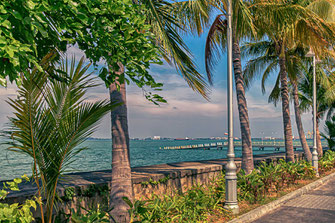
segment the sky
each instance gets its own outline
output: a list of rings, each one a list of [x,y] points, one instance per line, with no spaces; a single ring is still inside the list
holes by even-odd
[[[155,136],[180,138],[185,137],[222,137],[227,130],[227,61],[226,54],[223,54],[214,74],[213,85],[211,88],[210,101],[206,101],[202,96],[190,89],[182,77],[176,72],[175,68],[167,64],[152,66],[150,70],[151,75],[159,82],[164,84],[163,91],[158,93],[167,100],[167,103],[157,106],[146,100],[141,89],[132,84],[127,87],[128,119],[130,138],[143,138]],[[275,81],[274,78],[276,74],[273,74],[266,86],[267,91],[263,96],[260,85],[260,80],[255,80],[250,88],[246,93],[252,137],[283,137],[283,128],[280,103],[276,106],[267,102],[267,98],[272,87]],[[201,73],[206,76],[204,57],[206,35],[199,36],[185,36],[184,39],[194,56],[196,62]],[[0,123],[4,127],[11,115],[12,110],[6,102],[8,97],[15,98],[17,87],[13,84],[9,84],[7,88],[0,87]],[[103,82],[98,79],[99,86],[89,90],[87,100],[93,101],[104,99],[109,99],[108,91]],[[93,137],[102,138],[110,138],[110,115],[106,115],[103,119]],[[236,102],[236,93],[234,90],[234,137],[240,137],[240,133],[238,113]],[[312,130],[312,116],[308,112],[302,115],[305,132]],[[83,54],[77,47],[70,47],[67,53],[70,58],[73,54],[79,59]],[[291,119],[293,130],[293,135],[298,136],[295,122],[293,106],[291,102]]]

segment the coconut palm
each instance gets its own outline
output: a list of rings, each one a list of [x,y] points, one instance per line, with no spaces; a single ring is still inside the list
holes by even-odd
[[[242,140],[242,167],[248,175],[254,168],[253,158],[251,137],[246,97],[245,96],[245,87],[244,78],[242,73],[242,69],[240,47],[240,42],[243,38],[251,36],[255,31],[251,14],[248,8],[248,2],[241,0],[232,1],[232,8],[233,10],[232,15],[233,55],[232,62],[233,60],[235,82],[240,123],[241,136]],[[206,42],[205,57],[207,75],[210,82],[212,82],[212,74],[215,66],[218,61],[220,54],[224,51],[227,46],[226,42],[227,24],[226,18],[227,12],[227,0],[222,0],[220,1],[215,1],[211,4],[220,12],[216,17],[209,30]]]
[[[186,21],[185,18],[178,17],[173,17],[175,10],[176,12],[177,5],[183,8],[192,8],[199,11],[188,10],[187,13],[195,15],[198,14],[198,23],[201,24],[205,21],[207,16],[201,9],[206,5],[203,0],[198,0],[199,3],[198,7],[191,2],[179,2],[175,4],[160,0],[142,0],[133,2],[142,4],[146,7],[148,14],[146,15],[147,23],[151,25],[152,31],[157,38],[156,42],[161,51],[163,56],[167,62],[174,64],[176,68],[192,89],[199,93],[208,100],[208,87],[202,75],[198,72],[187,47],[180,36],[177,31],[184,30]],[[114,208],[111,213],[117,222],[127,222],[129,218],[128,212],[129,206],[123,201],[123,197],[126,197],[133,201],[131,177],[130,159],[129,150],[129,138],[127,113],[126,92],[126,87],[125,83],[114,83],[109,86],[110,99],[121,104],[121,105],[113,111],[111,115],[112,131],[112,170],[111,193],[110,206]],[[119,64],[118,76],[122,74],[126,68]]]
[[[258,33],[259,37],[269,38],[274,44],[275,55],[277,56],[279,67],[279,79],[281,90],[281,97],[283,118],[286,155],[286,161],[294,161],[294,157],[292,131],[290,116],[288,83],[287,60],[287,50],[291,48],[295,45],[304,44],[309,46],[313,46],[315,52],[319,53],[329,44],[328,40],[332,39],[334,31],[333,26],[327,23],[307,6],[314,5],[315,1],[299,1],[278,0],[274,1],[266,0],[255,0],[251,10],[255,18],[254,22],[261,32]]]
[[[10,150],[27,154],[33,159],[33,175],[38,188],[40,197],[44,191],[46,200],[46,217],[48,222],[52,222],[53,218],[52,216],[55,200],[57,186],[63,175],[73,161],[76,155],[86,148],[80,146],[94,131],[101,118],[111,110],[112,106],[108,101],[98,101],[93,103],[85,102],[85,94],[88,88],[95,86],[93,80],[87,71],[91,65],[83,65],[83,57],[78,63],[73,59],[70,63],[66,60],[59,65],[58,71],[54,70],[58,75],[68,80],[60,82],[55,80],[50,80],[48,75],[39,71],[35,68],[22,78],[22,85],[19,87],[17,99],[9,99],[9,105],[15,110],[14,117],[10,118],[10,128],[7,134],[14,140],[10,144]],[[41,179],[42,185],[38,184]]]
[[[326,138],[328,145],[329,149],[334,150],[335,148],[335,116],[333,116],[328,120],[326,120],[325,124],[325,128],[326,134],[322,134],[322,136]]]
[[[265,86],[267,81],[271,74],[277,74],[277,80],[269,96],[269,102],[273,102],[276,106],[280,99],[280,78],[278,73],[276,73],[279,69],[279,62],[275,52],[275,44],[271,41],[261,41],[254,43],[247,43],[242,47],[242,51],[245,56],[257,57],[249,60],[245,68],[244,73],[246,80],[247,86],[249,86],[254,78],[258,75],[262,75],[261,86],[263,94],[265,93]],[[301,144],[305,153],[306,158],[309,162],[313,158],[305,136],[302,123],[301,117],[301,113],[299,105],[299,100],[297,82],[303,75],[301,68],[303,61],[302,57],[304,57],[304,50],[300,47],[295,47],[297,48],[287,51],[286,56],[286,65],[290,82],[290,89],[294,104],[296,123],[298,131]]]
[[[333,74],[328,75],[324,68],[323,64],[318,64],[316,70],[317,97],[316,100],[317,101],[316,110],[317,111],[316,116],[317,123],[316,128],[317,149],[319,157],[323,155],[323,148],[322,148],[320,132],[319,128],[320,124],[320,120],[325,117],[329,120],[332,116],[334,112],[335,102],[334,98],[330,96],[329,92],[331,89],[334,82],[333,78]],[[298,87],[300,92],[299,98],[300,100],[300,106],[301,110],[305,112],[308,111],[312,111],[313,105],[313,76],[312,67],[310,66],[309,72],[306,72],[305,78],[301,81]]]

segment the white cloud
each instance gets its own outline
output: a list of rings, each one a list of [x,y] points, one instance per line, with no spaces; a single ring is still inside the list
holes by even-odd
[[[177,74],[174,68],[165,63],[161,66],[153,66],[150,73],[155,77],[156,81],[164,83],[163,91],[158,93],[166,99],[168,103],[157,106],[146,100],[141,89],[134,85],[127,86],[127,96],[130,132],[132,137],[144,137],[158,135],[176,137],[183,137],[187,136],[194,137],[221,136],[227,131],[227,101],[225,85],[226,81],[222,79],[215,83],[210,96],[211,100],[207,101],[201,96],[189,88],[183,78]],[[257,137],[262,136],[281,136],[283,131],[281,112],[281,107],[280,103],[275,107],[267,102],[267,94],[262,96],[259,81],[254,83],[252,88],[246,93],[252,136]],[[12,110],[5,101],[9,97],[15,97],[17,88],[10,84],[7,89],[0,87],[0,105],[2,108],[0,112],[0,122],[4,123],[8,122],[7,116],[11,114]],[[101,100],[105,99],[109,100],[109,93],[103,82],[98,79],[99,86],[89,90],[87,100],[92,101]],[[95,134],[96,137],[110,137],[110,117],[108,114],[103,120],[98,130]],[[239,119],[235,91],[234,92],[234,134],[239,136]],[[76,59],[80,58],[85,54],[76,47],[69,47],[67,55],[75,55]],[[307,131],[311,129],[311,114],[303,114],[302,116],[305,129]],[[296,132],[293,105],[291,107],[291,120],[294,131],[296,135]]]

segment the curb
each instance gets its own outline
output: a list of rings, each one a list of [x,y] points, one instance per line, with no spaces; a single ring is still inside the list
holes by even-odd
[[[290,200],[300,196],[306,193],[311,190],[316,188],[329,181],[333,178],[335,177],[335,173],[333,173],[329,175],[322,178],[299,189],[287,194],[280,198],[274,201],[250,211],[228,222],[229,223],[248,223],[253,221],[267,214],[272,211],[281,206]]]

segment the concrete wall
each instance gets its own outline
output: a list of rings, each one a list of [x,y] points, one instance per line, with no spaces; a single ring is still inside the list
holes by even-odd
[[[193,185],[200,184],[207,184],[216,177],[220,175],[227,161],[226,159],[213,160],[175,163],[149,166],[132,168],[132,174],[133,192],[135,199],[143,199],[148,198],[153,194],[161,195],[166,194],[172,194],[178,192],[184,192]],[[59,196],[64,198],[66,197],[70,198],[58,204],[65,213],[69,213],[71,208],[76,209],[80,206],[88,209],[98,203],[104,205],[108,204],[109,185],[111,178],[111,170],[102,171],[82,172],[67,175],[60,185],[58,191]],[[22,202],[36,193],[36,186],[29,184],[21,184],[19,192],[9,193],[6,203]],[[254,156],[255,165],[259,165],[262,161],[269,162],[276,162],[280,159],[285,159],[285,153],[274,153]],[[295,152],[296,159],[304,159],[303,152]],[[239,170],[241,166],[241,158],[236,158],[236,164]],[[36,216],[40,215],[37,211]]]

